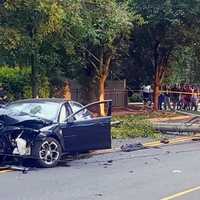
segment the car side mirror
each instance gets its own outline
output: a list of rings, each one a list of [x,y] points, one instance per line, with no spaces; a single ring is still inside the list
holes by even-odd
[[[74,122],[74,118],[72,117],[69,118],[65,120],[67,121],[65,122],[69,123],[73,123]]]

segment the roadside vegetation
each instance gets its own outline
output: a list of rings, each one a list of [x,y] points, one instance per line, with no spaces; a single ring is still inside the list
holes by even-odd
[[[113,121],[120,121],[120,125],[119,125],[116,127],[112,127],[112,138],[117,139],[131,138],[142,137],[150,137],[155,138],[160,136],[159,132],[158,132],[154,130],[152,125],[147,116],[136,116],[130,115],[132,116],[121,116],[113,117]]]
[[[31,68],[29,67],[16,67],[12,68],[8,66],[0,66],[0,83],[6,91],[9,101],[15,100],[18,99],[31,98],[32,96],[31,83],[32,85],[31,78]],[[37,82],[40,87],[38,93],[41,98],[50,96],[49,95],[49,82],[47,77],[45,76],[44,76],[39,79],[41,80]]]

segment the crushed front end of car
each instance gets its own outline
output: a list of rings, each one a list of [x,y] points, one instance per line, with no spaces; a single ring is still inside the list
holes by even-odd
[[[27,116],[23,116],[7,115],[3,114],[1,115],[0,116],[0,156],[9,156],[14,157],[23,156],[30,157],[31,155],[31,148],[34,144],[41,132],[40,129],[50,124],[50,122],[49,122],[26,115]]]

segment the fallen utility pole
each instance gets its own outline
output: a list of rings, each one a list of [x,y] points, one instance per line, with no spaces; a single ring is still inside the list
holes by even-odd
[[[162,122],[164,123],[154,123],[153,126],[154,129],[161,132],[185,132],[200,133],[200,124],[196,124],[184,123],[166,123]]]
[[[198,114],[191,113],[182,111],[178,111],[179,113],[184,114],[190,115],[192,118],[189,120],[185,122],[163,122],[153,123],[153,126],[155,130],[162,132],[168,132],[189,133],[200,133],[200,115]]]

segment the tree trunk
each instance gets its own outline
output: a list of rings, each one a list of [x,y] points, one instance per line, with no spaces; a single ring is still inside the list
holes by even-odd
[[[63,92],[63,96],[65,100],[72,100],[71,90],[70,87],[70,83],[67,81],[65,81],[64,84]]]
[[[104,101],[105,99],[105,83],[109,73],[109,70],[112,58],[112,52],[104,56],[102,50],[102,53],[100,57],[100,62],[99,79],[99,101]],[[101,116],[105,116],[105,104],[100,104],[100,114]]]
[[[154,83],[153,100],[153,111],[158,111],[158,107],[160,91],[161,84],[164,74],[166,70],[169,57],[171,50],[172,52],[172,47],[161,51],[159,51],[160,42],[158,41],[155,46],[154,49],[154,64],[155,72]]]
[[[38,83],[37,76],[37,72],[36,68],[34,55],[32,55],[31,58],[31,74],[32,88],[32,98],[37,98],[38,96]]]
[[[157,68],[154,81],[154,85],[153,98],[153,111],[158,111],[158,104],[160,92],[161,80],[159,76],[159,67],[157,67]]]
[[[105,99],[105,86],[106,76],[104,75],[105,76],[101,76],[99,80],[99,101],[104,101]],[[105,104],[100,104],[100,114],[101,116],[105,116]]]

